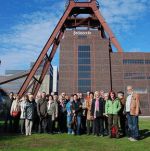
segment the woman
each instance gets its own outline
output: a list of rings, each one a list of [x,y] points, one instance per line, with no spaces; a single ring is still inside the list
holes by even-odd
[[[104,113],[104,127],[105,135],[108,135],[108,117],[109,116],[105,115],[105,111]],[[109,97],[109,93],[104,93],[104,108],[105,106],[105,105]]]
[[[26,136],[33,134],[32,133],[32,129],[34,117],[34,112],[36,107],[33,95],[30,94],[29,96],[29,100],[27,100],[25,108],[25,126]]]
[[[119,137],[118,132],[118,112],[120,111],[121,107],[120,101],[116,96],[115,92],[113,91],[112,90],[109,94],[109,98],[106,102],[105,107],[105,113],[107,117],[108,115],[108,120],[109,134],[110,138],[111,136],[111,130],[112,126],[115,126],[116,128],[116,133],[117,137]]]
[[[26,103],[29,99],[28,95],[25,95],[23,99],[20,103],[20,107],[21,111],[20,119],[21,133],[22,134],[26,133],[25,132],[25,111]]]
[[[53,125],[55,120],[58,116],[58,105],[56,101],[55,102],[52,95],[50,95],[49,98],[47,105],[47,129],[49,134],[53,134]]]
[[[87,135],[90,135],[93,125],[93,120],[91,114],[91,109],[92,101],[94,98],[94,94],[95,93],[91,92],[90,91],[89,96],[86,97],[86,102],[87,116],[86,125],[87,123]]]
[[[71,95],[70,99],[66,105],[67,115],[67,122],[68,134],[74,134],[74,132],[72,128],[72,118],[73,116],[72,109],[73,95]]]
[[[13,126],[14,132],[16,132],[17,133],[19,129],[19,125],[20,111],[20,102],[18,94],[17,96],[16,94],[15,98],[12,103],[11,107],[10,114],[13,118]]]

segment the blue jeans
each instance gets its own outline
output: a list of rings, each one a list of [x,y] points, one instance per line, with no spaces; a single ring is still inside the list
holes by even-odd
[[[71,135],[72,131],[71,124],[72,120],[72,116],[67,116],[67,123],[68,133],[70,133]]]
[[[81,116],[77,116],[77,130],[76,134],[79,135],[80,135],[80,131],[81,123]]]
[[[129,132],[128,130],[129,134],[129,138],[130,137],[137,139],[139,137],[139,133],[138,120],[138,116],[134,116],[129,114],[131,113],[127,113],[127,117],[128,127]]]

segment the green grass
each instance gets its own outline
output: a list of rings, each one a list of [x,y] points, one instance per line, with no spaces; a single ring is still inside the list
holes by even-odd
[[[143,139],[137,142],[131,142],[125,137],[126,138],[115,139],[111,139],[107,137],[101,138],[102,137],[86,136],[85,135],[79,136],[75,136],[64,134],[51,135],[45,134],[32,134],[34,135],[28,137],[24,136],[0,136],[0,151],[28,151],[79,151],[150,151],[150,134],[149,134]],[[148,120],[140,120],[140,128],[142,132],[147,131],[150,129],[150,121]]]

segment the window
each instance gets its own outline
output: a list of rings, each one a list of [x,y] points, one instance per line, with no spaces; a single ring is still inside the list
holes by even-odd
[[[88,45],[82,45],[78,46],[78,91],[84,93],[90,90],[91,90],[91,73],[90,58],[90,46]]]
[[[91,71],[91,67],[89,66],[78,66],[78,70],[79,72],[82,71]]]
[[[91,91],[91,86],[79,86],[78,88],[78,92],[84,93],[90,91]]]
[[[86,51],[80,52],[82,51],[78,52],[78,58],[90,58],[90,52]]]
[[[145,60],[145,64],[150,64],[150,60]]]
[[[124,75],[124,79],[146,79],[146,77],[145,73],[125,73]]]
[[[80,72],[78,73],[78,77],[79,79],[83,78],[90,79],[91,77],[91,73],[89,72]]]
[[[90,57],[89,59],[85,58],[84,59],[78,58],[78,63],[79,65],[83,65],[84,63],[84,65],[88,64],[89,66],[90,62]]]
[[[88,45],[83,45],[78,47],[78,52],[82,51],[86,51],[90,52],[90,46]]]
[[[146,88],[136,88],[133,90],[137,93],[142,94],[147,94],[148,93],[148,89]]]
[[[146,60],[138,59],[124,59],[123,62],[123,64],[150,64],[150,60]]]
[[[78,80],[78,85],[81,86],[90,86],[91,84],[91,80]]]

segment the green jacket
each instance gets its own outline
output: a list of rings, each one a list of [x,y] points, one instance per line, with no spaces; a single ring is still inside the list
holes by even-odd
[[[114,101],[108,100],[106,101],[105,108],[105,114],[118,114],[118,112],[119,112],[121,108],[121,104],[119,99],[117,97]]]

